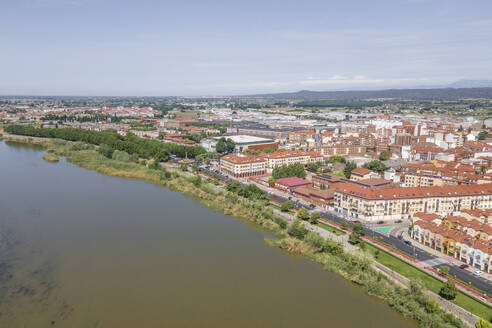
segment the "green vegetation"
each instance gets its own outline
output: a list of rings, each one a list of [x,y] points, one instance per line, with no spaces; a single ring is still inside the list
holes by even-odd
[[[389,152],[387,151],[382,151],[379,156],[379,160],[381,161],[385,161],[389,159]]]
[[[44,158],[42,159],[48,162],[57,162],[59,161],[59,157],[55,155],[51,154],[44,154],[42,158]]]
[[[347,162],[345,158],[343,156],[337,155],[331,155],[326,161],[326,163],[333,163],[337,162],[346,164],[345,163]]]
[[[478,140],[483,140],[487,138],[488,138],[489,133],[487,132],[489,131],[481,131],[478,135]]]
[[[358,166],[352,161],[348,162],[347,162],[345,167],[343,173],[346,178],[350,178],[352,171]]]
[[[152,140],[141,138],[133,134],[129,133],[125,136],[121,136],[114,131],[92,131],[70,128],[51,129],[45,128],[36,128],[31,126],[11,125],[5,127],[5,131],[12,134],[35,137],[56,138],[71,141],[80,141],[86,143],[97,145],[105,144],[114,150],[124,151],[130,154],[136,154],[140,157],[145,158],[151,158],[171,154],[183,157],[187,156],[193,158],[206,152],[201,146],[185,146],[172,143],[163,143],[156,140]],[[109,153],[104,156],[110,158]]]
[[[289,212],[293,207],[294,209],[294,204],[290,201],[285,201],[287,202],[283,202],[280,208],[281,211],[284,212]]]
[[[322,163],[316,162],[314,163],[308,163],[307,166],[307,170],[313,172],[318,172],[319,168],[320,170],[321,164]]]
[[[295,163],[295,164],[288,165],[284,165],[277,167],[273,168],[272,176],[274,179],[278,179],[288,177],[293,177],[295,176],[300,178],[304,178],[306,177],[306,173],[303,165],[299,163]]]
[[[449,278],[441,289],[440,288],[439,295],[448,300],[452,300],[455,299],[458,293],[458,290],[454,282],[450,279]]]
[[[480,318],[480,320],[475,323],[475,327],[478,328],[491,328],[492,326],[490,322],[488,322],[482,318]]]
[[[420,281],[426,288],[438,295],[444,283],[426,273],[396,257],[367,243],[366,248],[372,255],[374,255],[378,262],[406,277],[410,279],[414,279]],[[459,291],[458,292],[456,298],[452,302],[461,307],[478,316],[492,321],[492,310],[486,305]],[[378,254],[376,257],[376,250]]]
[[[305,221],[309,219],[310,219],[310,215],[306,208],[302,207],[298,210],[297,214],[297,218],[301,220]]]
[[[373,160],[363,165],[363,167],[371,170],[380,174],[384,172],[387,168],[386,165],[379,160]]]
[[[325,223],[318,221],[317,225],[322,228],[338,236],[345,235],[345,232],[334,227]]]
[[[231,139],[222,137],[217,143],[215,148],[218,153],[223,154],[231,153],[234,151],[235,147],[235,143]]]

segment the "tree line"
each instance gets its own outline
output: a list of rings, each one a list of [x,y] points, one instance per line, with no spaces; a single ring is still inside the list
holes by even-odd
[[[185,157],[194,158],[199,155],[207,152],[202,146],[188,146],[171,143],[165,143],[155,140],[141,138],[129,132],[126,136],[121,136],[115,130],[101,131],[93,131],[71,128],[61,128],[57,129],[47,128],[37,128],[32,126],[22,125],[9,125],[4,128],[5,131],[12,134],[36,137],[56,138],[71,141],[78,141],[96,145],[106,145],[115,150],[124,151],[130,154],[136,154],[140,157],[145,158],[157,158],[167,161],[168,155],[172,154],[181,157]]]

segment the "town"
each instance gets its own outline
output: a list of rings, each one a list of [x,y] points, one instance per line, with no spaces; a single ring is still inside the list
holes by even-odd
[[[299,101],[257,98],[130,98],[126,99],[42,98],[0,97],[0,123],[4,126],[31,126],[47,129],[73,128],[89,131],[112,131],[121,136],[132,136],[182,146],[192,146],[200,150],[197,154],[166,154],[158,160],[163,167],[192,171],[230,183],[236,181],[243,185],[254,185],[269,195],[271,202],[288,211],[305,208],[311,216],[328,218],[341,228],[362,224],[368,233],[394,248],[412,256],[425,266],[439,270],[444,267],[458,279],[469,283],[479,290],[490,294],[492,282],[492,136],[488,134],[492,126],[492,101],[482,99],[437,101],[380,99],[331,101]]]

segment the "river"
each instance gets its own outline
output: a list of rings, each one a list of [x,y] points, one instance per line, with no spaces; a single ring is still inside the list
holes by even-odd
[[[42,160],[43,150],[0,142],[0,327],[14,328],[19,327],[116,327],[120,328],[151,327],[398,327],[416,327],[414,322],[405,319],[380,301],[364,294],[360,288],[306,260],[293,257],[264,243],[265,233],[251,228],[243,222],[208,209],[179,193],[148,183],[111,177],[67,163],[62,157],[58,163],[49,163]]]

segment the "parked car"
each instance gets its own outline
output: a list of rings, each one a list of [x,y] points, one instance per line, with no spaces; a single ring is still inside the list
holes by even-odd
[[[409,240],[403,241],[406,242],[404,243],[408,245],[412,245],[412,244]]]
[[[396,220],[395,223],[402,223],[402,220]]]
[[[377,224],[384,224],[384,221],[378,221]]]
[[[477,269],[474,273],[474,275],[479,276],[480,276],[484,273],[482,271],[478,270]]]
[[[459,268],[464,269],[468,268],[470,266],[467,264],[463,264],[459,266]]]
[[[352,222],[354,223],[360,223],[360,221],[356,220],[354,221]]]
[[[276,198],[279,196],[275,194],[274,193],[273,197]]]

